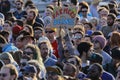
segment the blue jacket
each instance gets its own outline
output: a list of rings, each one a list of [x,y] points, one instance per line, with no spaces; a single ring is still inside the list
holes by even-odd
[[[7,52],[14,51],[12,52],[17,51],[18,51],[18,48],[13,45],[13,43],[9,43],[7,44],[2,48],[2,52]]]
[[[50,57],[48,57],[44,62],[45,67],[51,66],[55,66],[57,61],[57,60],[54,59]]]

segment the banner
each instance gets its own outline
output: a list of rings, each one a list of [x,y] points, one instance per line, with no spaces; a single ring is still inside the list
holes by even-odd
[[[61,27],[59,26],[63,27],[64,26],[69,27],[73,27],[75,24],[75,19],[77,12],[77,8],[75,7],[62,7],[64,8],[59,7],[55,7],[54,10],[53,14],[52,15],[53,20],[52,21],[52,26],[56,28]]]

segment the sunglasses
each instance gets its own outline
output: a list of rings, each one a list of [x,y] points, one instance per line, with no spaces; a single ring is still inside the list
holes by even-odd
[[[45,33],[53,33],[55,31],[45,31]]]
[[[8,75],[4,73],[0,73],[0,76],[5,77]]]
[[[81,11],[84,12],[88,12],[86,11]]]
[[[29,55],[33,54],[33,52],[22,52],[25,54]]]

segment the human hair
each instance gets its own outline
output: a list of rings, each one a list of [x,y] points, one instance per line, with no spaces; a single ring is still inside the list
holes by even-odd
[[[34,17],[35,20],[37,16],[37,14],[38,14],[36,9],[29,9],[27,13],[33,13]]]
[[[33,56],[33,60],[37,60],[41,66],[42,70],[45,70],[45,67],[43,63],[43,59],[42,59],[40,50],[37,45],[31,44],[27,44],[24,49],[23,51],[26,49],[30,48],[34,53]]]
[[[109,12],[108,17],[111,17],[114,21],[116,19],[116,15],[112,13],[110,13]]]
[[[17,20],[19,19],[15,20],[15,21],[17,24],[18,25],[22,27],[23,27],[24,24],[22,20]]]
[[[38,46],[40,50],[42,46],[40,45],[44,44],[47,44],[49,52],[49,53],[53,51],[52,45],[51,45],[50,41],[46,40],[44,40],[41,42],[38,41]]]
[[[76,6],[78,2],[78,0],[70,0],[71,3]]]
[[[18,72],[16,67],[12,64],[6,64],[8,65],[4,65],[1,69],[3,69],[8,68],[10,71],[10,75],[15,75],[15,79],[13,80],[17,80],[18,76]]]
[[[30,35],[34,36],[34,31],[32,26],[27,24],[26,25],[25,23],[24,28],[27,27],[29,30]]]
[[[20,61],[22,57],[23,53],[23,51],[21,50],[17,50],[19,51],[15,51],[12,56],[13,56],[14,60],[20,65]]]
[[[88,22],[86,22],[85,24],[84,22],[84,26],[86,24],[91,27],[90,28],[91,30],[93,27],[92,23]]]
[[[82,68],[82,61],[79,57],[75,55],[70,55],[72,56],[68,57],[68,59],[75,58],[75,59],[77,63],[78,64],[75,64],[79,66],[79,70],[83,69]]]
[[[5,23],[9,24],[12,28],[12,22],[8,20],[6,20]]]
[[[96,66],[99,72],[102,74],[103,70],[102,64],[101,66],[99,63],[95,63],[90,66]]]
[[[5,44],[7,43],[7,39],[6,41],[5,37],[3,37],[0,33],[0,43]]]
[[[15,61],[12,55],[8,52],[3,52],[2,54],[1,52],[0,59],[3,60],[9,60],[9,63],[14,63]]]
[[[36,67],[37,71],[37,77],[40,78],[39,75],[41,71],[42,67],[41,66],[37,60],[30,60],[29,59],[28,64],[33,65]],[[46,69],[44,72],[46,73]]]
[[[83,8],[87,8],[88,10],[89,13],[89,6],[87,2],[83,1],[82,0],[81,10]]]
[[[81,42],[77,47],[77,49],[80,55],[78,56],[82,57],[83,53],[84,52],[88,53],[88,52],[93,45],[91,42]]]
[[[103,35],[102,31],[96,30],[98,31],[94,31],[91,36],[102,35]]]
[[[110,38],[110,42],[111,46],[116,46],[120,47],[120,33],[116,31],[112,32],[112,34]]]
[[[76,73],[77,71],[77,70],[76,66],[70,63],[66,63],[67,66],[71,66],[72,68],[71,72],[72,71],[71,73]]]
[[[25,8],[29,5],[33,5],[35,4],[31,1],[33,0],[27,0],[25,4],[24,3],[24,8]]]

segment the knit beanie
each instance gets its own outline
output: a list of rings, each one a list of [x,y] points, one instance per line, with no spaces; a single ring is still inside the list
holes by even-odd
[[[96,41],[97,40],[100,44],[102,50],[106,45],[106,41],[107,42],[105,37],[101,35],[98,35],[94,37],[93,41]]]

